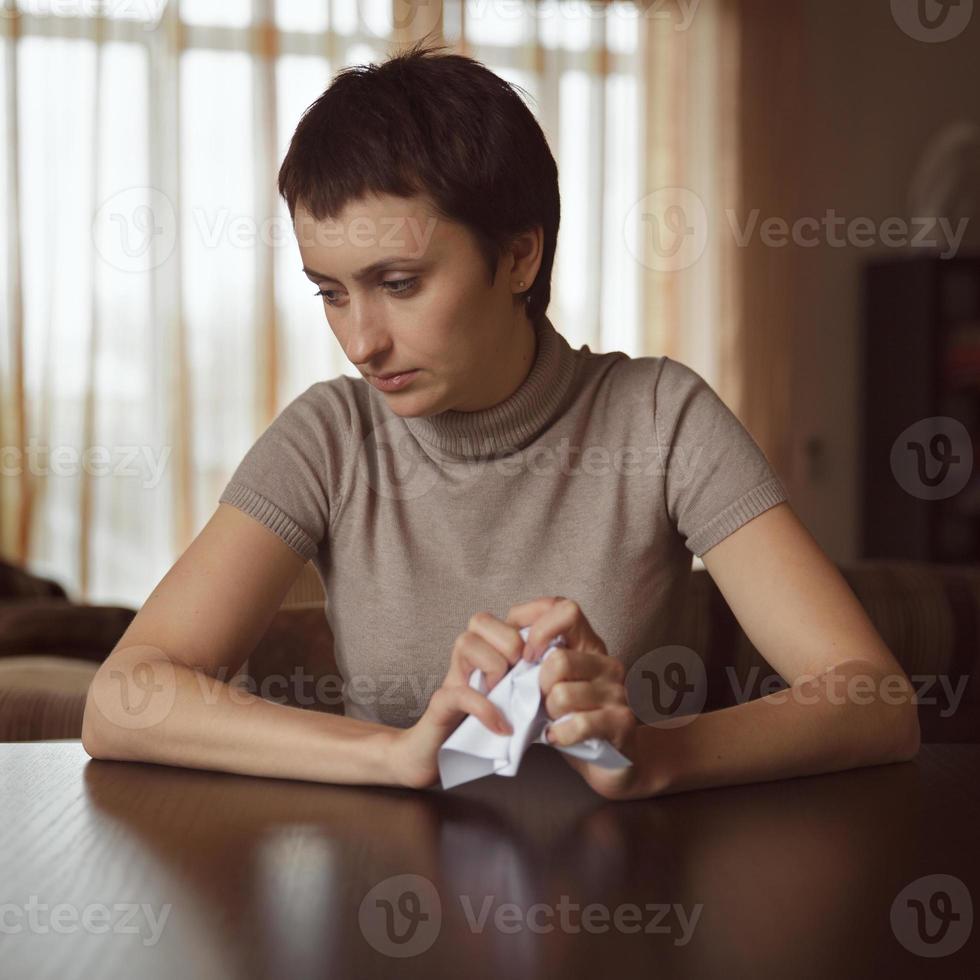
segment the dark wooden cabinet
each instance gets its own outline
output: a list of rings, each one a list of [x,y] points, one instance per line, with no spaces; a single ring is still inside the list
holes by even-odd
[[[861,558],[901,558],[946,562],[980,562],[980,470],[976,464],[980,441],[980,256],[909,256],[875,261],[865,266],[863,283],[864,325],[860,355],[861,400],[859,444],[861,489]]]

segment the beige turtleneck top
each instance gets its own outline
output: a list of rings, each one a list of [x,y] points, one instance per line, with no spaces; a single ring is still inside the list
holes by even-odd
[[[610,653],[629,667],[641,654],[669,643],[691,573],[692,555],[701,555],[749,520],[788,497],[786,491],[755,441],[699,373],[665,356],[632,358],[620,350],[601,354],[571,347],[546,316],[536,324],[536,349],[530,372],[510,397],[486,410],[401,418],[389,409],[383,395],[362,379],[344,375],[314,384],[288,404],[249,449],[220,496],[276,533],[300,555],[313,561],[323,584],[336,662],[344,683],[344,709],[351,716],[405,728],[415,722],[445,676],[453,643],[475,612],[486,610],[503,619],[511,605],[547,594],[575,598]]]

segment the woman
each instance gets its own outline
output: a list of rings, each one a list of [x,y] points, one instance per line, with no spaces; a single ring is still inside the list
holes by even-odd
[[[491,729],[509,731],[504,714],[466,682],[481,667],[491,688],[522,656],[536,657],[561,633],[566,645],[542,664],[539,687],[550,719],[549,739],[564,746],[588,737],[606,738],[634,763],[608,770],[562,753],[600,795],[621,799],[910,758],[918,746],[918,726],[907,680],[837,571],[792,514],[783,486],[748,433],[700,376],[675,360],[572,349],[546,316],[560,212],[557,170],[541,128],[512,87],[477,62],[418,46],[378,66],[345,70],[302,116],[279,174],[279,189],[290,209],[304,274],[316,286],[330,329],[363,378],[342,376],[314,384],[288,405],[250,449],[225,488],[213,517],[149,598],[92,684],[82,740],[92,755],[323,781],[428,787],[438,780],[437,749],[468,713]],[[651,725],[643,682],[628,699],[628,670],[673,642],[694,553],[701,556],[749,636],[792,688],[733,708]],[[204,690],[200,678],[239,670],[306,561],[312,559],[324,584],[346,708],[344,717],[279,705],[216,682]],[[858,698],[838,686],[856,679],[897,681],[900,698]]]

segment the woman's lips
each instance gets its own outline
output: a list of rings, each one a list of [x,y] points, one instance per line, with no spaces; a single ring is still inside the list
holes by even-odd
[[[371,384],[380,390],[385,391],[392,391],[399,390],[409,384],[419,372],[418,368],[413,370],[398,374],[388,378],[384,378],[377,376],[369,376],[369,380]]]

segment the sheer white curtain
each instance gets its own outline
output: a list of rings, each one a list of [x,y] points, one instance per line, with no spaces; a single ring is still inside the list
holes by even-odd
[[[316,380],[356,371],[345,359],[303,274],[285,207],[275,193],[275,174],[301,113],[344,65],[383,60],[402,43],[436,30],[451,44],[526,89],[559,164],[563,210],[549,315],[574,346],[676,356],[712,378],[713,335],[730,281],[723,246],[715,240],[690,267],[667,269],[647,238],[662,186],[684,184],[711,206],[719,155],[730,153],[722,98],[724,2],[703,0],[687,26],[681,6],[483,0],[446,0],[445,5],[392,7],[391,0],[155,0],[127,3],[7,1],[0,17],[0,183],[4,229],[0,239],[0,552],[60,581],[76,600],[139,605],[214,510],[223,483],[264,426],[299,392]]]

